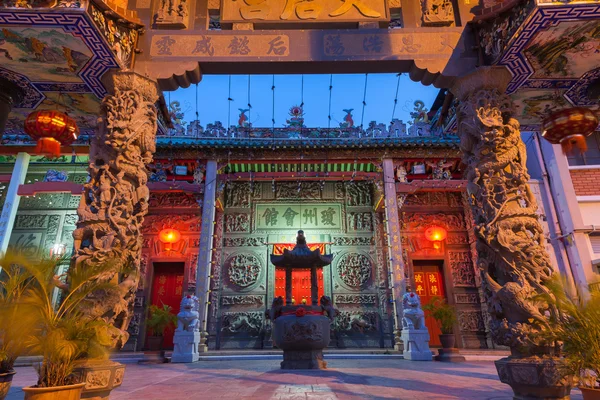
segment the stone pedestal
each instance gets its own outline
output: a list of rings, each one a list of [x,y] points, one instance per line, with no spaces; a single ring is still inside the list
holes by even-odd
[[[507,357],[494,362],[501,382],[510,385],[513,390],[515,400],[566,400],[570,398],[570,392],[573,382],[571,377],[566,375],[561,371],[564,367],[559,359],[548,357],[537,357],[517,358]]]
[[[125,371],[125,365],[115,362],[107,360],[86,360],[76,364],[72,374],[78,377],[78,381],[85,383],[81,399],[102,400],[108,400],[111,392],[113,389],[122,385]]]
[[[317,350],[296,350],[298,351],[290,350],[284,351],[283,360],[281,364],[281,369],[326,369],[327,365],[327,361],[324,361],[322,349]]]
[[[175,331],[173,342],[174,342],[174,350],[171,359],[171,363],[191,363],[199,360],[199,353],[198,348],[200,344],[200,332]]]
[[[432,361],[433,356],[428,344],[430,337],[427,329],[402,329],[401,337],[403,344],[403,355],[405,360],[420,361]]]
[[[459,354],[459,348],[442,348],[438,350],[439,354],[435,356],[435,361],[450,362],[465,362],[465,357]]]

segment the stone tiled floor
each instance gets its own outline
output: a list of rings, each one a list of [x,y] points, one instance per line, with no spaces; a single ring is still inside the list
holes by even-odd
[[[329,369],[325,371],[281,371],[277,360],[235,361],[209,361],[191,364],[127,365],[124,384],[111,395],[111,400],[132,399],[178,399],[210,399],[326,400],[441,399],[451,399],[512,400],[512,392],[509,387],[499,382],[492,362],[470,362],[459,364],[450,364],[435,362],[414,362],[402,360],[369,360],[329,360]],[[36,378],[32,367],[18,368],[8,400],[23,399],[21,387],[34,383]],[[573,389],[572,400],[582,400],[581,393]]]

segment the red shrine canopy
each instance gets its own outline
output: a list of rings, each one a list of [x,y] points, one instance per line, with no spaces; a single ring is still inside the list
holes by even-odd
[[[294,269],[292,272],[292,299],[295,304],[302,304],[305,300],[307,304],[311,305],[311,295],[310,268],[305,269]],[[285,300],[285,270],[282,268],[276,268],[275,279],[275,298],[280,296]],[[281,255],[285,249],[292,251],[296,243],[275,243],[273,246],[273,255]],[[317,271],[318,289],[318,294],[319,298],[324,295],[323,269],[319,267]],[[308,244],[309,249],[313,251],[318,248],[322,254],[325,254],[325,243],[316,243],[312,244]]]

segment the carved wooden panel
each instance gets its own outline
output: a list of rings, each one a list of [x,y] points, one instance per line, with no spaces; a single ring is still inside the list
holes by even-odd
[[[476,285],[474,270],[471,258],[471,253],[468,251],[453,251],[448,253],[449,262],[454,286],[475,287]]]

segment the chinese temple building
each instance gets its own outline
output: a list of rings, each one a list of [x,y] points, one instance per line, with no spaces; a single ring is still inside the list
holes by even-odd
[[[588,153],[568,156],[541,136],[544,122],[557,111],[579,107],[597,112],[600,80],[600,2],[592,1],[566,3],[539,0],[409,2],[374,0],[324,0],[311,9],[299,2],[269,0],[254,2],[183,0],[0,1],[0,131],[5,124],[0,147],[0,251],[14,250],[31,257],[72,253],[72,262],[86,263],[111,258],[129,260],[140,274],[123,283],[126,306],[116,318],[130,335],[124,350],[145,350],[147,306],[166,304],[177,310],[183,295],[194,293],[200,298],[203,339],[208,349],[260,349],[273,347],[265,312],[276,296],[285,296],[283,272],[269,262],[270,256],[294,247],[297,230],[303,230],[309,245],[333,256],[333,262],[318,272],[319,295],[329,295],[340,312],[333,324],[332,347],[398,347],[403,294],[408,290],[419,293],[423,304],[440,295],[456,308],[458,320],[455,332],[459,348],[485,348],[510,345],[498,339],[488,304],[492,286],[479,272],[498,262],[490,253],[502,254],[508,265],[521,265],[525,248],[571,280],[580,293],[588,294],[599,264],[600,133],[587,132]],[[414,121],[354,126],[350,119],[333,128],[305,127],[299,106],[285,128],[256,128],[241,117],[237,126],[225,127],[218,122],[203,126],[195,119],[183,130],[162,93],[200,82],[203,74],[353,73],[406,72],[412,80],[441,89],[430,111],[415,103]],[[79,137],[71,143],[61,143],[58,158],[34,152],[35,142],[24,130],[25,120],[33,111],[66,109],[79,127]],[[310,302],[310,271],[294,270],[292,302]],[[439,345],[437,323],[427,318],[432,346]]]

